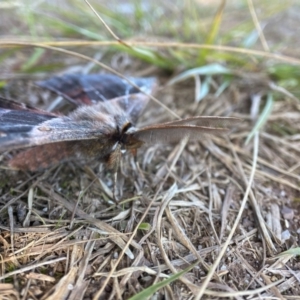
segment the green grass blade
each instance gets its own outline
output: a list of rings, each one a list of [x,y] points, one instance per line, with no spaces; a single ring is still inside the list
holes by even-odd
[[[101,35],[81,26],[76,25],[66,21],[67,20],[62,20],[57,17],[51,16],[44,14],[42,16],[46,18],[44,19],[48,19],[48,24],[51,24],[52,27],[55,28],[60,31],[62,35],[71,36],[75,33],[90,39],[95,40],[103,40],[105,39],[105,35]]]
[[[151,229],[151,225],[148,223],[141,223],[139,227],[137,228],[140,230],[145,230],[149,231]]]
[[[297,248],[293,248],[283,252],[277,255],[276,257],[289,256],[289,255],[298,256],[300,255],[300,249],[298,246]]]
[[[213,44],[216,39],[217,35],[219,31],[220,26],[222,19],[226,1],[223,0],[221,3],[215,16],[212,23],[211,29],[208,35],[206,40],[206,44]]]
[[[224,80],[222,84],[221,84],[217,90],[214,95],[215,97],[219,97],[230,85],[232,82],[232,78],[228,78]]]
[[[129,48],[122,45],[118,45],[113,48],[115,48],[119,50],[121,50],[135,57],[143,60],[147,62],[155,65],[165,69],[173,69],[174,65],[174,61],[165,57],[163,57],[156,51],[148,48],[137,47],[133,47]]]
[[[45,53],[45,49],[39,48],[35,48],[33,53],[29,59],[22,65],[21,70],[23,72],[29,71],[30,69],[38,64],[41,58],[44,54]]]
[[[198,93],[197,92],[196,101],[197,103],[201,101],[205,96],[207,96],[210,90],[211,76],[206,76],[205,80],[202,82],[201,87]]]
[[[246,48],[250,48],[254,46],[259,38],[258,34],[256,30],[253,30],[252,32],[245,37],[242,43],[242,47]]]
[[[191,265],[185,269],[178,273],[174,274],[167,279],[157,283],[145,289],[139,293],[129,299],[130,300],[145,300],[152,296],[152,295],[160,289],[166,286],[172,282],[178,279],[183,275],[188,272],[198,264],[199,263],[197,260],[197,262]]]
[[[273,99],[273,95],[272,93],[268,93],[267,100],[266,104],[262,112],[255,125],[248,136],[246,140],[245,145],[247,145],[251,139],[252,139],[256,132],[260,130],[265,123],[266,123],[268,118],[272,111],[273,107],[273,103],[274,103]]]
[[[220,26],[222,19],[225,6],[226,2],[225,0],[222,0],[217,12],[213,19],[212,24],[210,28],[209,32],[206,38],[205,44],[214,44],[215,41],[219,32]],[[200,51],[200,55],[198,61],[198,63],[203,64],[206,60],[207,56],[210,51],[211,50],[206,49],[202,49],[204,50]]]
[[[226,74],[232,74],[231,70],[219,64],[210,64],[199,67],[191,69],[184,72],[175,77],[168,82],[168,85],[172,85],[176,83],[198,75],[207,75]]]

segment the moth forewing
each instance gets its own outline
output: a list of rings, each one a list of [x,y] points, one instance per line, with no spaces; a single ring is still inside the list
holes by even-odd
[[[36,108],[26,104],[22,103],[9,99],[5,98],[0,96],[0,108],[3,109],[15,110],[20,112],[21,113],[25,111],[32,111],[40,114],[52,116],[56,116],[54,115],[56,114],[48,112],[41,109]]]
[[[122,96],[140,92],[141,91],[131,85],[124,79],[114,75],[106,74],[90,74],[86,75],[80,74],[67,74],[60,76],[56,76],[44,81],[35,82],[37,85],[52,91],[62,96],[71,102],[77,105],[92,105],[96,103],[105,101]],[[137,78],[131,77],[128,79],[141,89],[145,93],[151,94],[156,85],[156,80],[154,77],[142,78]]]

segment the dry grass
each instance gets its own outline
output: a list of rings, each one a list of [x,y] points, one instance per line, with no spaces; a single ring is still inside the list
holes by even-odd
[[[260,71],[237,76],[219,97],[214,94],[222,84],[222,77],[213,77],[213,88],[200,102],[196,103],[194,80],[187,80],[170,87],[165,84],[170,77],[157,68],[134,59],[126,54],[117,54],[104,56],[105,64],[118,68],[118,72],[132,76],[151,75],[158,77],[161,87],[156,96],[162,103],[181,117],[196,115],[239,116],[245,120],[231,132],[229,137],[205,137],[199,143],[183,141],[178,145],[153,145],[138,152],[137,158],[124,157],[119,175],[118,192],[123,200],[118,207],[111,200],[113,176],[102,165],[83,166],[73,162],[60,165],[41,173],[25,173],[9,171],[4,165],[11,154],[5,152],[1,157],[0,186],[1,191],[0,206],[0,299],[126,299],[184,269],[194,262],[199,261],[196,267],[177,280],[159,290],[153,297],[160,299],[271,299],[297,299],[300,294],[300,262],[296,252],[286,251],[299,246],[300,185],[299,164],[300,144],[300,101],[296,98],[278,92],[267,122],[245,146],[246,141],[260,113],[260,108],[268,91],[274,90],[270,78]],[[36,88],[32,82],[38,77],[34,75],[25,79],[21,76],[12,76],[1,94],[15,97],[20,101],[48,108],[54,100],[54,95]],[[140,126],[165,120],[170,117],[161,106],[152,102],[140,121]],[[61,71],[86,70],[92,68],[78,59],[57,54],[54,58],[48,54],[43,57],[49,61],[73,66]],[[13,56],[13,66],[22,62],[24,57]],[[64,110],[72,109],[65,104]],[[10,68],[11,59],[5,67]]]

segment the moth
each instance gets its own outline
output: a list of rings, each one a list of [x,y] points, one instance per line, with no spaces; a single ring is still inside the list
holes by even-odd
[[[0,97],[0,152],[18,149],[25,149],[13,157],[9,162],[9,166],[15,169],[35,171],[70,159],[83,160],[95,159],[106,163],[111,167],[118,167],[122,154],[128,151],[133,153],[144,144],[167,143],[176,142],[188,136],[190,140],[202,139],[204,133],[218,134],[228,132],[228,128],[237,123],[240,119],[228,117],[209,117],[199,116],[138,128],[136,125],[138,118],[149,101],[149,97],[130,85],[121,78],[113,75],[94,74],[90,75],[77,75],[72,74],[53,78],[36,83],[40,86],[51,90],[61,95],[78,107],[67,115],[49,112]],[[145,93],[152,93],[156,85],[155,78],[130,78]]]

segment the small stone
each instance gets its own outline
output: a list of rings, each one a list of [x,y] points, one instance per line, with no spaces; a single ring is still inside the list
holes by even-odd
[[[281,233],[281,238],[283,242],[290,238],[291,236],[291,235],[289,230],[286,230]]]
[[[286,206],[283,206],[282,210],[281,208],[281,212],[282,214],[284,219],[286,219],[290,220],[294,218],[294,210]]]
[[[227,270],[227,266],[226,265],[222,265],[220,269],[223,271]]]

